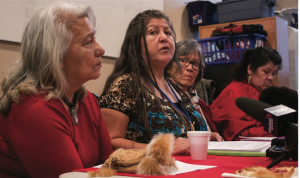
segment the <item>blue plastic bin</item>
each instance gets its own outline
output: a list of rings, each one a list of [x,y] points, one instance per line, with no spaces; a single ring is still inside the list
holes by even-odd
[[[239,35],[233,35],[231,39],[229,36],[230,35],[207,38],[198,40],[198,41],[204,52],[204,57],[205,65],[211,65],[226,64],[239,62],[243,53],[246,49],[260,47],[260,46],[264,46],[264,42],[268,40],[266,38],[264,35],[256,34],[241,34]]]

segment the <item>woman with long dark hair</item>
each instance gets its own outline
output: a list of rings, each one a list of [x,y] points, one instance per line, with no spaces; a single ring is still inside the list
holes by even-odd
[[[99,99],[99,101],[104,119],[109,131],[112,144],[114,149],[121,148],[144,148],[155,133],[173,133],[176,137],[173,154],[185,153],[189,154],[189,144],[186,138],[186,132],[190,130],[198,130],[207,131],[207,126],[201,116],[189,102],[188,98],[176,88],[166,76],[175,52],[175,33],[169,18],[165,16],[163,12],[156,10],[146,10],[135,17],[129,24],[121,50],[120,58],[116,62],[113,72],[109,77],[105,85],[104,90]]]

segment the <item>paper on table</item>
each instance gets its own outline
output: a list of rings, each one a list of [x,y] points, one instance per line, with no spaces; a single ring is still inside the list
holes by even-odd
[[[101,165],[94,166],[94,168],[99,168],[104,164],[99,164]]]
[[[246,137],[240,136],[238,137],[242,139],[242,141],[273,141],[271,140],[278,137]]]
[[[212,166],[202,165],[198,165],[190,164],[179,161],[175,161],[176,163],[176,167],[177,165],[178,170],[177,170],[171,174],[169,175],[174,175],[190,172],[198,170],[202,170],[216,167],[218,166]]]
[[[176,165],[178,169],[174,172],[169,175],[174,175],[190,172],[198,170],[202,170],[217,167],[215,166],[199,165],[190,164],[179,161],[175,161]],[[96,168],[100,168],[102,165],[103,164],[97,166],[93,166]]]
[[[208,146],[208,150],[215,150],[234,151],[239,151],[258,152],[263,152],[267,150],[271,145],[271,142],[252,141],[227,141],[219,142],[211,141]]]

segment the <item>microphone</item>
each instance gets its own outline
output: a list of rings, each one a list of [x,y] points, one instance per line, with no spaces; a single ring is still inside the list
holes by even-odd
[[[235,102],[237,107],[250,116],[256,120],[262,123],[263,123],[263,113],[264,109],[272,107],[272,105],[250,98],[244,97],[238,97]]]
[[[272,145],[266,152],[266,156],[272,158],[276,158],[268,167],[268,168],[272,167],[284,159],[291,159],[298,160],[298,99],[298,95],[297,91],[290,89],[286,87],[277,87],[273,86],[265,89],[260,93],[259,101],[254,99],[244,97],[240,97],[236,99],[236,103],[237,107],[250,116],[259,122],[263,123],[265,131],[270,133],[275,136],[285,136],[280,138],[276,138],[272,140]]]
[[[283,105],[279,105],[264,109],[264,130],[271,134],[275,136],[282,136],[286,135],[288,131],[291,131],[289,129],[291,121],[294,120],[292,114],[296,112],[295,110]]]
[[[236,100],[236,106],[248,115],[260,122],[263,123],[265,131],[275,136],[282,136],[286,135],[286,132],[289,131],[290,124],[288,122],[293,123],[294,120],[293,113],[296,112],[295,110],[281,104],[282,105],[273,106],[269,104],[251,98],[243,97],[238,97]]]

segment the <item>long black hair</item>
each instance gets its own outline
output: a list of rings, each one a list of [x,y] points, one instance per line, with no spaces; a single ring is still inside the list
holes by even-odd
[[[146,27],[148,23],[151,19],[165,19],[167,22],[173,34],[174,42],[176,38],[174,29],[172,24],[168,17],[161,11],[157,10],[147,10],[136,15],[129,25],[127,29],[123,43],[121,49],[120,56],[116,61],[114,69],[112,73],[108,78],[105,84],[104,89],[100,97],[108,90],[113,81],[124,74],[128,73],[132,74],[133,89],[136,105],[140,107],[138,113],[142,110],[142,116],[141,120],[150,138],[153,137],[149,126],[148,119],[146,113],[146,105],[142,103],[145,101],[146,91],[142,85],[142,81],[154,94],[154,85],[153,87],[151,73],[155,81],[149,60],[148,51],[146,41],[145,39]],[[142,38],[143,39],[148,65],[143,59],[141,54],[142,42]],[[139,125],[138,115],[137,113],[136,120]],[[170,65],[172,65],[171,59],[166,68]],[[167,71],[165,68],[164,74],[167,75]],[[140,106],[144,106],[143,108]]]

